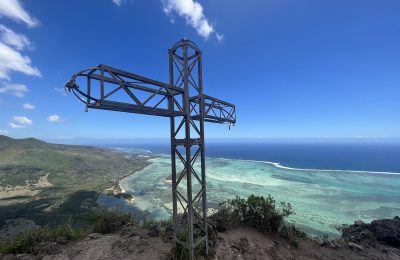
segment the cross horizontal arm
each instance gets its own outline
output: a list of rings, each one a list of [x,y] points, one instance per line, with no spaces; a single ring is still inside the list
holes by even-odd
[[[70,80],[66,83],[65,87],[68,91],[72,91],[80,101],[86,104],[87,108],[108,110],[115,111],[169,117],[181,116],[185,115],[185,109],[182,103],[182,98],[184,94],[184,89],[146,77],[101,64],[99,66],[83,70],[73,75]],[[203,94],[205,110],[204,120],[208,122],[219,123],[227,123],[234,124],[236,121],[235,106],[227,102]],[[193,108],[200,105],[200,96],[190,97],[190,103]],[[199,109],[192,109],[192,120],[201,120]],[[173,106],[168,106],[168,99],[173,99]]]
[[[232,104],[207,95],[203,95],[205,108],[204,115],[204,120],[208,122],[217,123],[223,123],[236,124],[236,110],[235,105]],[[194,97],[190,98],[190,102],[198,104],[199,102],[199,95]],[[200,115],[198,114],[191,117],[195,120],[198,120]]]
[[[165,83],[139,75],[101,64],[96,67],[83,70],[73,75],[65,86],[68,91],[72,91],[77,97],[81,101],[86,104],[87,108],[98,109],[152,115],[169,117],[174,116],[179,116],[184,113],[180,110],[172,110],[168,108],[168,98],[173,98],[178,103],[177,96],[184,94],[182,89],[172,87]]]

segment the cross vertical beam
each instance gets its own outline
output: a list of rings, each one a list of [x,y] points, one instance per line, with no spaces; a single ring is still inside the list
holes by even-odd
[[[206,250],[208,252],[207,237],[207,214],[206,191],[205,168],[204,129],[204,104],[202,82],[202,75],[201,52],[195,44],[185,39],[179,42],[169,51],[170,77],[170,84],[175,87],[183,89],[182,99],[184,115],[180,117],[181,122],[175,130],[175,117],[171,118],[171,147],[173,214],[174,230],[174,237],[175,241],[187,247],[190,259],[194,259],[194,248],[204,242]],[[177,176],[177,161],[181,164],[182,172]],[[197,103],[190,103],[191,97],[197,97]],[[192,119],[192,115],[198,115],[197,123]],[[187,234],[186,241],[182,241],[182,234]],[[185,190],[179,188],[186,185],[186,194],[181,194]],[[180,139],[179,134],[183,135],[184,138]],[[179,214],[178,213],[178,207],[181,207]],[[176,160],[177,155],[180,160]]]

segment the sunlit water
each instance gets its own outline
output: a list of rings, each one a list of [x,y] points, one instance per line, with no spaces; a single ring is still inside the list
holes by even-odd
[[[209,208],[216,208],[218,203],[237,196],[246,197],[252,194],[266,196],[270,194],[278,201],[283,201],[291,203],[296,214],[290,217],[289,221],[296,223],[310,233],[337,235],[336,225],[346,223],[352,223],[356,220],[370,221],[376,219],[393,217],[400,214],[400,174],[378,172],[331,170],[311,170],[287,168],[275,163],[233,159],[207,158],[207,199]],[[104,195],[99,197],[98,203],[103,205],[124,207],[136,212],[149,211],[151,217],[158,219],[168,218],[171,213],[172,205],[171,184],[165,178],[170,175],[170,156],[161,155],[151,160],[152,164],[140,171],[120,181],[121,186],[125,191],[134,195],[136,199],[133,205]]]

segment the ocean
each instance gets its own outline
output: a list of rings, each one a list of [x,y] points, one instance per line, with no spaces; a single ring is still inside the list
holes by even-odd
[[[390,218],[400,214],[400,143],[380,142],[363,143],[359,142],[338,143],[324,142],[297,143],[283,142],[209,142],[206,147],[207,196],[209,208],[217,208],[219,203],[237,196],[246,197],[252,194],[266,196],[270,194],[277,200],[291,203],[296,214],[289,217],[289,221],[301,227],[310,234],[337,236],[336,226],[340,224],[348,224],[360,219],[367,222],[375,219]],[[138,144],[107,146],[141,156],[152,155],[152,164],[140,171],[120,181],[121,187],[136,198],[135,203],[128,203],[123,200],[101,195],[98,200],[99,205],[116,206],[121,207],[139,214],[148,211],[152,219],[164,219],[170,216],[172,207],[171,184],[164,179],[170,175],[170,166],[169,145],[166,143]]]

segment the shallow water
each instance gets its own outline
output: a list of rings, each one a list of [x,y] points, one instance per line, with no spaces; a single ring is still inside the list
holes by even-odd
[[[368,172],[362,172],[335,170],[307,170],[286,168],[274,163],[233,159],[207,158],[207,191],[208,207],[215,208],[218,203],[236,196],[246,197],[252,194],[266,196],[270,194],[278,201],[283,201],[291,203],[296,214],[291,216],[289,220],[306,229],[309,233],[337,235],[336,224],[351,223],[358,219],[365,221],[383,218],[390,218],[400,214],[400,175]],[[172,206],[171,184],[165,181],[166,177],[170,175],[170,156],[161,156],[150,161],[154,162],[144,169],[120,181],[122,188],[136,197],[135,204],[128,204],[121,200],[115,200],[103,196],[98,199],[100,204],[125,207],[137,212],[148,210],[151,217],[158,219],[169,218]]]

